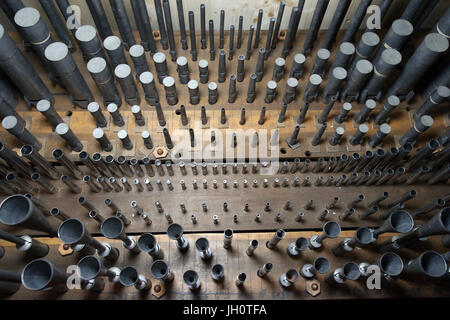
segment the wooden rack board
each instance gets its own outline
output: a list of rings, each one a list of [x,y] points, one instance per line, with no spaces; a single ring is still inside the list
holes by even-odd
[[[156,176],[151,179],[153,191],[138,192],[134,186],[132,191],[93,193],[84,182],[76,182],[84,189],[81,194],[71,193],[65,185],[59,181],[54,184],[60,190],[54,195],[43,192],[35,195],[50,209],[55,206],[68,215],[83,220],[90,232],[95,234],[99,232],[99,223],[88,217],[88,210],[77,203],[78,197],[83,196],[106,218],[114,213],[103,203],[106,198],[112,199],[127,217],[133,221],[126,231],[135,233],[146,231],[160,233],[166,231],[169,224],[164,214],[169,212],[173,221],[182,225],[186,232],[197,232],[220,231],[230,227],[237,231],[266,230],[275,230],[279,228],[294,230],[320,229],[324,222],[316,218],[324,210],[329,202],[336,196],[340,198],[339,202],[327,219],[339,222],[343,228],[355,228],[362,225],[375,226],[380,225],[383,221],[378,219],[379,215],[387,210],[386,206],[410,190],[415,189],[418,193],[416,197],[406,203],[406,210],[413,212],[435,199],[449,196],[448,186],[437,185],[344,186],[340,187],[317,186],[313,184],[318,176],[323,176],[325,182],[330,174],[303,173],[266,176],[255,174],[233,174],[229,165],[228,175],[213,175],[210,167],[208,176],[203,176],[200,169],[198,176],[193,176],[188,167],[186,176],[182,176],[176,167],[174,171],[175,175]],[[358,215],[367,209],[369,203],[384,191],[389,192],[389,198],[380,204],[379,212],[365,220],[360,220]],[[356,214],[344,221],[340,221],[338,217],[347,209],[347,204],[360,194],[364,194],[365,200],[356,207]],[[130,217],[134,211],[130,205],[131,200],[136,202],[152,220],[151,226],[147,226],[141,217]],[[293,187],[292,183],[297,176],[302,182],[306,176],[310,176],[312,185]],[[42,235],[42,233],[18,228],[9,228],[12,232]],[[313,210],[304,210],[304,206],[311,198],[314,202]],[[295,218],[301,210],[305,215],[302,222],[296,222]],[[164,191],[160,191],[155,182],[157,178],[162,180]],[[159,200],[165,213],[158,213],[155,202]],[[282,210],[287,200],[291,201],[291,210]],[[290,182],[290,187],[282,187],[282,181],[287,177]],[[56,226],[60,225],[60,220],[50,217],[49,221]],[[280,187],[273,187],[274,178],[280,178]],[[166,183],[167,178],[171,180],[173,191],[168,190]],[[417,218],[417,223],[428,219],[429,214]],[[182,190],[179,183],[181,179],[185,180],[186,190]],[[195,214],[198,222],[193,225],[190,214]],[[187,212],[181,213],[180,202],[185,204]],[[275,221],[276,213],[282,213],[281,222]],[[267,212],[263,210],[267,201],[272,209]],[[213,215],[218,215],[219,224],[213,224]],[[255,222],[255,214],[261,214],[261,222]],[[263,187],[263,178],[268,178],[268,187]],[[202,202],[207,203],[207,213],[202,210]],[[207,179],[207,189],[203,189],[202,180]],[[213,179],[217,180],[218,188],[214,189],[212,183]],[[223,202],[228,202],[228,211],[224,212]],[[194,191],[192,183],[195,178],[198,188]],[[245,203],[249,203],[249,211],[245,213],[244,208]],[[228,188],[223,187],[224,178],[228,180]],[[259,182],[256,188],[252,186],[254,178]],[[233,187],[233,180],[238,180],[238,188]],[[238,215],[238,223],[233,222],[233,215]],[[248,188],[243,186],[243,180],[248,180]],[[2,225],[1,229],[9,229]],[[334,174],[336,178],[341,174]],[[143,178],[139,179],[143,184]]]
[[[330,260],[330,272],[350,261],[358,263],[364,262],[375,263],[380,255],[372,248],[358,249],[342,257],[335,257],[329,250],[345,237],[352,236],[354,232],[346,231],[337,239],[328,239],[324,241],[324,247],[319,251],[306,250],[298,258],[291,258],[286,253],[286,247],[298,237],[311,237],[315,232],[287,232],[285,237],[272,251],[265,247],[265,242],[272,237],[273,233],[238,233],[234,235],[231,250],[224,250],[223,245],[223,234],[209,233],[200,235],[209,240],[213,255],[212,260],[206,263],[201,260],[194,244],[199,235],[190,234],[186,235],[191,247],[184,255],[176,247],[174,241],[168,239],[166,235],[156,236],[172,271],[175,275],[175,280],[166,288],[166,294],[160,299],[181,299],[185,300],[198,299],[278,299],[304,299],[308,300],[326,299],[378,298],[450,297],[450,287],[445,281],[433,281],[417,279],[401,278],[391,283],[381,282],[381,290],[369,290],[366,286],[366,278],[361,278],[357,281],[349,281],[339,286],[329,286],[324,280],[324,275],[318,275],[316,279],[320,288],[320,293],[314,297],[306,291],[307,281],[300,276],[293,288],[283,290],[278,281],[279,276],[291,268],[298,270],[306,263],[311,263],[316,258],[321,256]],[[156,299],[152,291],[141,293],[135,289],[107,283],[104,291],[100,294],[79,290],[70,290],[61,296],[50,292],[32,292],[22,287],[18,292],[7,299],[147,299]],[[153,283],[153,290],[159,282],[151,277],[149,268],[153,258],[142,252],[136,257],[123,248],[121,241],[105,239],[122,252],[116,265],[120,268],[129,265],[134,266]],[[9,243],[0,242],[7,249],[4,258],[0,259],[0,269],[6,268],[19,273],[28,260]],[[47,257],[58,267],[63,269],[72,264],[76,264],[79,259],[75,254],[63,257],[58,253],[59,240],[45,238],[41,240],[49,244],[51,249]],[[401,250],[400,255],[405,263],[427,248],[443,253],[449,250],[441,245],[440,237],[433,237],[412,249]],[[198,293],[191,293],[182,280],[182,274],[189,269],[197,271],[200,277],[201,288]],[[210,276],[210,270],[215,263],[221,263],[225,269],[224,282],[215,283]],[[273,270],[263,280],[256,275],[256,270],[268,261],[274,264]],[[233,282],[239,272],[247,273],[247,279],[242,289],[238,289]],[[245,251],[252,239],[260,241],[253,257],[246,256]],[[378,244],[389,238],[388,234],[380,236]]]

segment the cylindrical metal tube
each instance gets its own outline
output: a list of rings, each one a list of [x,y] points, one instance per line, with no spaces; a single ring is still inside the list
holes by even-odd
[[[82,52],[85,61],[89,61],[95,57],[99,57],[105,59],[106,59],[106,56],[101,45],[101,43],[97,35],[97,31],[93,26],[89,25],[84,25],[77,29],[75,33],[76,40],[77,40]]]
[[[410,100],[414,94],[413,89],[423,76],[442,54],[448,50],[449,42],[447,38],[437,33],[430,33],[425,38],[418,48],[417,48],[404,67],[401,73],[388,91],[388,95],[397,95],[401,100],[405,99]]]
[[[54,42],[45,48],[45,57],[51,63],[52,68],[59,77],[62,84],[70,94],[73,103],[81,108],[86,109],[88,104],[94,100],[93,94],[83,77],[68,49],[67,45],[61,42]]]
[[[118,37],[113,35],[109,35],[111,36],[106,37],[103,42],[103,45],[107,53],[113,69],[115,69],[118,65],[123,64],[127,64],[127,61],[125,56],[121,39]]]
[[[0,25],[0,67],[8,76],[17,87],[22,92],[26,99],[27,103],[35,105],[39,101],[44,99],[50,101],[53,106],[54,102],[54,98],[37,73],[18,48],[5,30],[3,26]]]
[[[13,135],[23,143],[27,145],[31,145],[34,149],[41,150],[42,145],[36,137],[30,132],[25,128],[25,123],[22,118],[17,118],[14,116],[6,116],[2,121],[2,127],[8,131],[9,133]]]
[[[136,44],[136,45],[131,46],[129,50],[129,54],[133,63],[136,76],[138,80],[143,72],[147,72],[149,71],[149,67],[148,65],[144,47],[140,45]]]
[[[136,42],[132,30],[131,26],[123,0],[110,0],[110,5],[118,27],[121,37],[124,42],[125,47],[128,49],[132,46],[136,44]]]
[[[24,157],[28,158],[31,162],[39,168],[39,171],[43,172],[50,178],[54,180],[59,179],[60,175],[60,174],[57,169],[50,164],[46,159],[39,154],[37,150],[30,145],[24,145],[21,149],[21,153]]]
[[[119,83],[126,102],[130,105],[140,104],[140,95],[137,89],[136,84],[133,78],[131,69],[129,65],[125,64],[119,64],[114,71],[115,76]]]

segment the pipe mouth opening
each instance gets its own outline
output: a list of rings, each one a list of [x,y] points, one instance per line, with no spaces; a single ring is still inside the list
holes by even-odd
[[[326,223],[325,224],[323,227],[323,233],[329,238],[334,238],[338,237],[341,231],[341,228],[338,223],[331,221],[330,221]]]
[[[238,275],[238,279],[243,282],[244,281],[245,281],[247,277],[245,273],[241,273]]]
[[[197,250],[202,251],[207,250],[209,247],[209,241],[205,238],[198,238],[195,243]]]
[[[297,271],[294,269],[289,269],[286,273],[286,278],[289,282],[293,283],[294,282],[298,279],[299,275]]]
[[[224,267],[222,266],[223,265],[217,264],[213,266],[212,270],[213,274],[218,275],[223,275],[224,271]]]
[[[276,233],[276,235],[278,238],[283,239],[285,236],[285,231],[282,229],[278,229]]]
[[[361,275],[359,267],[356,263],[352,262],[348,262],[350,263],[346,263],[343,267],[343,271],[346,278],[350,280],[357,280],[360,276]]]
[[[183,280],[184,280],[186,284],[191,285],[195,284],[198,280],[199,278],[198,273],[192,270],[187,270],[183,275]]]
[[[317,272],[321,274],[327,273],[328,272],[330,268],[330,265],[329,260],[323,257],[319,257],[315,259],[314,263],[314,267]]]
[[[447,232],[450,232],[450,207],[445,207],[447,208],[442,209],[440,215],[440,220]],[[443,202],[443,201],[441,198],[440,200]]]
[[[51,282],[54,273],[52,264],[49,261],[41,259],[32,261],[26,265],[22,272],[22,283],[27,289],[35,291],[41,290],[47,287],[47,285]]]
[[[86,256],[79,261],[77,265],[78,267],[78,272],[81,279],[88,281],[93,279],[97,277],[99,274],[101,270],[101,263],[99,259],[97,257],[93,256]]]
[[[224,232],[225,237],[229,238],[233,236],[233,230],[231,229],[226,229]]]
[[[0,222],[6,225],[13,226],[20,224],[26,221],[32,214],[32,209],[33,205],[30,199],[23,195],[12,195],[5,199],[0,205]]]
[[[89,158],[89,154],[85,151],[83,151],[79,153],[79,157],[81,160],[85,160]]]
[[[85,232],[85,228],[83,223],[80,220],[72,218],[64,221],[60,226],[58,230],[58,236],[64,244],[75,244],[82,240]]]
[[[102,222],[101,227],[101,231],[104,236],[110,239],[114,239],[118,237],[123,233],[124,227],[123,223],[121,219],[114,216],[106,219]]]
[[[139,275],[136,269],[133,267],[127,266],[129,267],[125,267],[120,273],[119,278],[120,283],[125,286],[132,286],[137,282]]]
[[[401,233],[406,233],[412,230],[412,229],[414,225],[414,221],[409,213],[405,211],[399,211],[392,213],[390,217],[391,223],[394,229],[394,231]]]
[[[33,152],[33,147],[30,145],[24,145],[23,147],[22,145],[21,152],[23,156],[28,156],[32,154]]]
[[[380,261],[379,263],[380,267],[384,273],[390,276],[397,276],[402,272],[404,264],[403,263],[402,259],[396,254],[391,252],[387,252],[380,257]]]
[[[50,210],[50,214],[53,216],[55,216],[59,215],[60,211],[58,208],[53,208]]]
[[[295,244],[296,248],[301,251],[303,251],[307,249],[308,247],[308,240],[306,238],[300,237],[296,239]]]
[[[429,141],[429,145],[432,150],[436,150],[440,145],[439,141],[435,139],[433,139]]]
[[[252,240],[250,243],[252,247],[257,247],[259,243],[258,240]]]
[[[153,262],[150,268],[150,271],[153,277],[160,279],[164,277],[168,274],[169,269],[167,263],[162,260],[158,260]]]
[[[52,153],[53,157],[56,159],[60,159],[64,154],[62,150],[60,149],[55,149]]]
[[[444,275],[447,270],[447,265],[445,259],[439,254],[433,251],[427,251],[422,254],[420,258],[420,266],[424,273],[431,277],[440,277]]]
[[[168,228],[167,233],[169,238],[173,240],[175,240],[179,238],[183,235],[183,228],[178,224],[171,224]]]
[[[356,237],[360,243],[364,244],[368,244],[372,242],[374,240],[373,233],[371,229],[364,227],[360,227],[356,232]]]
[[[157,243],[157,241],[153,234],[149,233],[145,233],[139,238],[138,243],[138,245],[139,249],[146,252],[154,249]]]

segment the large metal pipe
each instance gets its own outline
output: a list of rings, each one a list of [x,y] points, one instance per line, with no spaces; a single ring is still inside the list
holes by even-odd
[[[71,96],[72,102],[76,105],[86,110],[88,104],[94,100],[92,93],[89,87],[85,81],[73,58],[68,49],[67,45],[61,42],[54,42],[45,48],[45,56],[50,61],[52,68],[60,78],[61,82]]]
[[[413,231],[405,235],[396,238],[391,240],[384,244],[380,245],[379,251],[383,252],[396,249],[402,248],[411,244],[418,239],[423,238],[429,236],[437,235],[446,234],[450,233],[450,206],[442,209],[439,213],[435,215],[425,224],[417,228]]]
[[[150,271],[152,275],[154,278],[162,280],[166,282],[170,282],[174,280],[174,275],[165,261],[161,260],[157,260],[152,263],[150,267]]]
[[[19,251],[27,253],[27,254],[36,257],[34,258],[39,258],[43,257],[47,255],[49,251],[49,246],[35,239],[32,239],[29,235],[24,235],[19,237],[2,230],[0,230],[0,239],[11,242],[16,244],[16,249]]]
[[[349,73],[353,71],[358,61],[363,59],[370,60],[373,54],[378,46],[380,39],[376,33],[372,32],[363,33],[359,42],[356,48],[354,57],[352,62],[348,70]]]
[[[352,238],[346,238],[340,242],[334,247],[332,249],[333,254],[337,256],[341,256],[348,252],[352,252],[356,247],[363,247],[368,245],[375,240],[373,233],[371,229],[366,227],[359,227]]]
[[[388,217],[383,225],[373,230],[373,234],[374,238],[378,238],[380,234],[388,232],[407,233],[413,229],[414,225],[414,221],[411,215],[407,212],[403,210],[399,210],[394,212]]]
[[[17,194],[8,197],[1,202],[0,207],[0,222],[9,226],[18,226],[47,233],[53,237],[57,235],[57,229],[48,222],[41,211],[41,210],[36,207],[32,200],[25,196]]]
[[[392,24],[385,37],[384,38],[382,43],[378,49],[376,54],[372,60],[374,64],[377,64],[380,58],[383,51],[390,48],[400,51],[403,49],[406,43],[412,34],[414,29],[412,25],[409,21],[402,19],[396,19]]]
[[[361,275],[361,271],[360,270],[359,265],[353,262],[348,262],[341,267],[336,269],[331,273],[326,276],[325,280],[331,285],[342,284],[347,280],[355,281],[359,279]]]
[[[167,233],[169,238],[176,241],[177,248],[181,251],[183,252],[189,249],[189,243],[188,241],[183,235],[183,229],[181,225],[177,224],[172,224],[167,228]]]
[[[119,277],[119,281],[122,285],[126,287],[130,287],[132,286],[136,288],[137,290],[146,291],[150,289],[152,285],[151,281],[141,274],[139,274],[135,267],[129,266],[125,266],[121,271]]]
[[[373,1],[371,0],[361,0],[358,7],[351,20],[351,22],[347,29],[342,41],[343,42],[353,42],[355,38],[355,36],[363,20],[366,15],[367,9],[371,3]]]
[[[2,112],[1,110],[0,116],[5,117],[3,116],[10,115],[14,115],[14,113],[18,113],[13,109],[17,106],[18,102],[15,90],[12,84],[8,78],[7,78],[0,69],[0,101]],[[7,108],[9,110],[3,110]]]
[[[424,102],[420,108],[414,113],[414,118],[416,121],[424,115],[431,115],[434,110],[440,105],[448,102],[450,95],[450,89],[446,86],[439,86],[434,90]]]
[[[104,236],[109,239],[118,239],[122,240],[124,247],[129,250],[133,253],[136,254],[140,253],[140,249],[137,245],[137,242],[135,238],[131,236],[127,236],[125,233],[125,226],[122,220],[117,217],[113,216],[104,220],[101,225],[101,231]]]
[[[56,0],[56,3],[60,11],[63,16],[66,23],[67,27],[72,33],[75,38],[75,36],[76,30],[81,26],[80,21],[79,21],[75,11],[72,7],[69,1],[70,0]]]
[[[5,270],[1,270],[0,268],[0,296],[2,297],[8,295],[14,294],[16,292],[20,289],[22,283],[20,274],[18,274]]]
[[[25,128],[25,121],[21,118],[17,118],[14,116],[7,116],[2,120],[1,124],[3,128],[13,135],[23,143],[32,145],[36,149],[40,150],[42,146],[41,142],[30,132]]]
[[[102,40],[105,40],[108,36],[112,36],[113,34],[112,30],[110,25],[101,0],[86,0],[88,7],[98,31]]]
[[[365,84],[368,80],[373,70],[373,66],[371,62],[364,59],[360,59],[356,64],[354,69],[350,75],[346,85],[343,89],[340,97],[342,101],[350,102],[354,100],[359,100],[360,94]]]
[[[160,42],[163,49],[163,50],[167,50],[168,48],[167,32],[166,30],[161,1],[162,0],[154,0],[155,11],[156,13],[160,36],[161,38]]]
[[[111,103],[115,103],[116,105],[121,106],[122,100],[118,90],[114,82],[114,79],[112,75],[109,67],[105,59],[100,57],[93,57],[87,64],[87,68],[93,79],[102,96],[104,107]]]
[[[434,251],[429,250],[422,253],[416,258],[408,261],[405,266],[404,270],[404,274],[408,275],[417,276],[425,276],[433,278],[439,278],[443,276],[447,271],[447,263],[442,255]]]
[[[0,158],[1,158],[8,164],[12,167],[24,174],[25,176],[29,176],[33,171],[33,170],[29,164],[24,161],[19,157],[15,151],[13,151],[6,146],[3,142],[0,142]]]
[[[84,223],[77,219],[73,218],[64,221],[59,227],[57,232],[60,240],[64,243],[69,245],[73,247],[79,245],[85,245],[92,248],[96,249],[98,254],[104,258],[112,262],[116,261],[118,258],[120,253],[118,249],[112,247],[106,242],[101,243],[92,237],[90,233],[86,229]]]
[[[3,1],[0,1],[0,7],[4,12],[7,17],[13,25],[15,24],[14,20],[14,16],[16,12],[25,7],[25,6],[22,1],[23,0],[7,0]]]
[[[341,229],[338,223],[331,221],[327,221],[323,226],[322,231],[323,231],[322,235],[313,235],[309,240],[309,245],[310,249],[317,249],[321,248],[323,244],[323,240],[327,239],[328,238],[333,239],[338,237],[341,231]]]
[[[125,64],[120,64],[115,68],[114,73],[119,82],[125,100],[130,106],[135,105],[139,105],[141,100],[140,99],[140,95],[137,89],[135,81],[132,74],[132,71],[129,65]]]
[[[404,67],[401,73],[389,90],[388,95],[397,95],[400,99],[409,101],[414,95],[414,89],[418,82],[422,79],[425,74],[444,52],[448,51],[449,43],[447,38],[437,33],[430,33],[425,38],[418,48],[417,48]]]
[[[109,0],[112,11],[116,21],[122,39],[125,47],[128,49],[132,46],[136,44],[136,42],[132,30],[131,26],[126,10],[123,0]]]
[[[1,24],[0,26],[0,67],[8,76],[23,94],[27,103],[33,105],[42,99],[46,99],[54,103],[54,98],[37,73],[18,48],[5,30]]]
[[[78,273],[81,279],[87,281],[95,279],[99,277],[106,276],[110,282],[118,282],[119,280],[120,269],[116,267],[106,268],[98,257],[91,255],[82,258],[77,264],[78,269]]]
[[[93,26],[89,25],[83,25],[76,31],[75,36],[78,43],[81,49],[83,57],[86,62],[90,60],[95,57],[100,57],[106,60],[106,56],[102,46],[100,40],[97,35],[97,30]]]
[[[56,82],[57,80],[51,66],[45,56],[45,50],[48,45],[54,42],[54,40],[46,24],[41,18],[40,13],[37,9],[30,7],[25,7],[16,12],[14,19],[16,27],[29,43],[33,50],[49,73],[49,77]]]
[[[333,17],[331,21],[326,35],[321,47],[323,48],[330,49],[335,41],[338,32],[344,19],[349,7],[351,3],[351,0],[339,0],[339,2],[334,13]]]
[[[123,64],[127,64],[127,61],[125,56],[121,39],[117,36],[111,35],[104,39],[103,44],[104,47],[109,57],[109,60],[111,64],[113,69],[115,69],[118,65]]]
[[[174,33],[171,14],[170,4],[168,0],[163,0],[164,16],[166,24],[168,38],[170,50],[171,59],[172,61],[176,61],[177,57],[176,44],[175,45]]]
[[[138,246],[140,250],[145,252],[152,256],[154,260],[162,259],[164,257],[164,253],[161,248],[156,238],[153,234],[149,233],[144,233],[139,237],[138,242]]]
[[[417,14],[421,11],[423,4],[427,1],[419,0],[410,0],[407,7],[406,7],[401,16],[401,19],[404,19],[412,23]]]
[[[381,55],[377,62],[373,67],[374,71],[370,79],[362,91],[360,98],[360,102],[368,99],[372,99],[381,100],[384,89],[389,81],[391,76],[396,68],[400,64],[402,60],[402,56],[399,51],[391,48],[383,50]]]
[[[302,51],[304,55],[308,55],[311,51],[312,48],[315,41],[326,11],[330,0],[318,0],[314,11],[310,26],[309,25],[308,31],[303,47],[303,51]]]
[[[157,52],[157,49],[153,34],[153,33],[145,0],[132,0],[131,3],[132,8],[136,24],[140,35],[141,43],[145,50],[150,52],[151,56],[152,55]]]
[[[54,266],[52,262],[44,259],[38,259],[30,262],[26,265],[22,271],[21,278],[23,286],[29,290],[35,291],[46,290],[50,290],[62,293],[67,291],[68,289],[66,284],[68,276],[64,271],[59,269]]]

